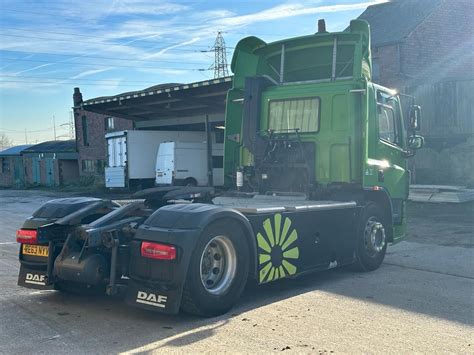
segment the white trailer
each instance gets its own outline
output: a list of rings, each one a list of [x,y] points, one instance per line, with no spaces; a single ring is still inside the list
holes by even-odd
[[[168,141],[206,142],[206,132],[182,131],[157,131],[135,130],[128,130],[109,133],[105,135],[107,146],[108,157],[105,172],[105,186],[108,188],[120,188],[140,186],[153,186],[155,175],[155,165],[159,145],[163,142]]]
[[[165,142],[160,144],[156,161],[156,185],[163,185],[207,186],[208,182],[208,160],[207,151],[208,147],[206,142],[184,142]],[[223,144],[214,144],[212,146],[213,186],[221,186],[224,184],[223,163]]]

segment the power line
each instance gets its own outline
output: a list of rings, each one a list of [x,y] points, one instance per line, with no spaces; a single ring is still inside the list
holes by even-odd
[[[140,62],[160,63],[187,64],[203,64],[196,62],[184,62],[165,60],[161,60],[139,59],[121,58],[105,56],[98,56],[86,55],[84,58],[102,59],[113,60],[125,61]],[[32,54],[56,56],[71,57],[77,58],[79,56],[76,54],[64,54],[58,53],[36,52],[23,51],[11,50],[1,49],[0,51],[6,52],[19,53],[27,53]]]
[[[77,82],[75,81],[87,81],[102,82],[106,82],[110,81],[114,82],[118,79],[102,79],[80,78],[70,78],[54,77],[34,76],[12,75],[4,74],[0,74],[0,77],[14,78],[18,79],[25,78],[31,79],[50,80],[59,80],[63,81],[64,80]],[[152,84],[153,85],[154,84],[149,81],[145,81],[127,80],[127,82],[132,83]],[[189,69],[188,70],[198,71],[202,71],[211,70],[209,69]],[[168,69],[179,70],[175,68],[159,68],[162,69]]]
[[[48,31],[33,29],[29,29],[10,27],[2,27],[2,30],[24,31],[27,32],[42,33],[58,35],[65,35],[75,37],[96,38],[100,39],[104,39],[104,37],[102,36],[88,35],[73,33],[69,33],[53,31]],[[151,39],[158,36],[159,35],[155,35],[151,34],[150,35],[139,39],[139,41],[145,41],[149,39]],[[209,48],[209,46],[205,45],[200,45],[190,43],[192,44],[188,44],[185,46],[204,48]],[[167,45],[172,46],[177,44],[179,43],[172,43]],[[159,39],[163,39],[160,36]]]
[[[76,79],[72,78],[52,77],[36,76],[8,75],[0,74],[0,77],[15,78],[20,79],[24,78],[31,79],[50,80],[69,81],[75,81],[73,82],[80,81],[102,82],[116,82],[116,79],[100,79],[82,78],[78,78]],[[151,82],[147,81],[141,81],[127,80],[127,82],[131,83],[152,84]]]
[[[226,31],[241,35],[248,36],[262,36],[279,37],[283,37],[288,38],[288,33],[279,34],[277,33],[252,33],[250,34],[246,32],[238,32],[231,29],[227,29]],[[55,16],[51,13],[41,12],[35,12],[22,10],[12,9],[8,9],[2,8],[2,11],[16,12],[23,13],[40,15],[47,16]],[[150,24],[146,24],[147,27],[152,28],[157,28],[162,29],[164,27]],[[144,23],[134,22],[127,21],[127,24],[134,24],[142,26],[144,25]],[[77,16],[66,16],[63,14],[57,14],[65,18],[72,18],[77,19]],[[183,24],[187,25],[190,23],[186,22],[180,23],[179,22],[175,24]],[[203,23],[207,23],[213,20],[211,19]],[[305,35],[304,33],[299,35]],[[86,36],[84,35],[78,35],[81,36]],[[65,26],[61,28],[66,28]],[[11,29],[16,29],[15,27]],[[232,48],[231,46],[227,48]],[[205,26],[200,26],[203,27]],[[35,30],[30,30],[33,31]]]
[[[288,33],[281,34],[275,33],[267,34],[269,33],[252,33],[250,34],[246,32],[238,32],[231,29],[227,29],[226,31],[241,35],[248,36],[260,36],[277,37],[281,37],[288,38]],[[22,10],[2,8],[2,11],[16,12],[21,13],[32,14],[46,16],[54,16],[54,13],[38,12]],[[58,16],[61,16],[61,18],[70,18],[77,19],[77,16],[69,15],[71,16],[64,15],[59,8],[54,8],[54,10],[59,10]],[[128,24],[134,25],[132,24],[143,26],[145,23],[127,21],[127,25]],[[155,28],[162,29],[164,27],[150,24],[145,25],[150,28]],[[209,20],[201,23],[206,24],[214,20],[213,18]],[[173,24],[182,24],[189,25],[189,22],[178,23]],[[254,0],[250,0],[247,2],[254,2]],[[203,28],[206,26],[201,26],[199,27]],[[199,1],[194,3],[200,3]],[[299,35],[305,35],[304,33]],[[188,3],[193,3],[192,1]],[[231,46],[227,48],[232,48]],[[239,1],[243,2],[242,0]]]
[[[25,130],[29,133],[34,133],[45,132],[50,131],[56,128],[57,129],[66,129],[65,127],[61,127],[61,125],[57,125],[59,126],[51,127],[39,130]],[[2,131],[14,133],[23,133],[26,131],[24,130],[15,130],[2,128],[0,131]]]
[[[2,11],[4,11],[22,13],[31,14],[45,16],[52,16],[56,15],[53,13],[39,12],[29,11],[14,9],[2,8]],[[64,14],[63,12],[60,12],[55,14],[61,17],[62,18],[70,18],[76,20],[78,19],[78,16],[69,15],[69,16]],[[143,26],[144,24],[143,22],[139,22],[127,21],[126,23],[130,25],[134,25]],[[154,28],[163,29],[163,26],[154,25],[150,24],[146,24],[147,27]],[[207,21],[200,23],[204,24],[208,23],[213,20],[212,18]],[[182,23],[176,22],[174,22],[174,25],[178,25]],[[182,24],[190,25],[188,24],[190,23],[186,22]],[[204,28],[202,25],[199,27]]]
[[[108,67],[117,67],[141,69],[157,69],[182,70],[186,70],[193,71],[201,69],[181,67],[177,68],[167,67],[142,66],[127,65],[113,64],[106,64],[94,62],[89,63],[71,62],[55,61],[35,59],[11,58],[5,57],[1,57],[2,60],[6,60],[18,62],[18,61],[27,62],[45,63],[54,64],[67,64],[71,65],[72,64],[82,66],[92,66],[97,67],[95,66]],[[178,62],[174,62],[174,64],[182,64]],[[191,63],[194,64],[203,64],[201,63]],[[192,64],[188,62],[189,63],[181,63],[184,64]]]
[[[16,80],[1,80],[1,83],[14,83],[35,84],[66,84],[71,85],[75,83],[71,82],[64,82],[58,81],[60,82],[48,81],[36,81],[30,80],[26,81]],[[104,83],[100,84],[96,83],[82,83],[79,85],[84,86],[100,86],[104,87],[108,86],[115,87],[119,86],[122,87],[141,87],[144,85],[134,84],[136,85],[120,84],[121,83],[116,84],[110,83],[111,84]]]
[[[32,39],[38,39],[52,41],[69,42],[78,43],[82,43],[91,44],[91,41],[85,41],[66,39],[49,38],[33,36],[17,35],[10,34],[0,33],[0,36],[9,37],[27,38]],[[101,45],[110,46],[117,46],[131,48],[130,43],[128,44],[109,43],[105,42],[92,42],[92,43]],[[169,50],[185,51],[190,52],[199,52],[199,50],[180,48],[170,48]],[[166,47],[155,48],[157,50],[166,50],[174,45],[170,45]],[[143,47],[147,49],[152,49],[149,47]],[[137,42],[132,42],[135,43]],[[142,46],[137,46],[140,47]]]

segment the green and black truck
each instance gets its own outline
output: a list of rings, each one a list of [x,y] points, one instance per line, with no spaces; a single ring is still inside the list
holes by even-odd
[[[206,316],[221,314],[229,310],[238,300],[248,279],[254,279],[261,284],[320,270],[351,264],[363,271],[375,270],[382,264],[388,243],[395,243],[404,238],[406,222],[405,202],[408,196],[409,176],[407,161],[423,144],[423,138],[415,133],[420,127],[420,106],[402,105],[398,93],[371,82],[370,28],[367,22],[355,19],[344,32],[328,33],[320,20],[317,33],[267,44],[256,37],[247,37],[238,43],[231,64],[234,73],[233,88],[228,92],[225,125],[224,169],[226,186],[224,191],[195,187],[160,187],[136,192],[136,201],[121,205],[109,200],[90,198],[69,198],[50,201],[28,218],[17,233],[17,241],[21,243],[19,285],[31,288],[77,291],[102,290],[110,295],[123,295],[128,304],[154,311],[176,313],[180,310]]]

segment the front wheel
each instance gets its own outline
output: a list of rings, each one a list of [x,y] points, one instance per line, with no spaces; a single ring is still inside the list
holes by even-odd
[[[382,208],[380,208],[376,203],[370,202],[365,207],[361,215],[358,231],[356,251],[356,261],[355,265],[357,270],[364,271],[372,271],[380,267],[385,257],[387,246],[386,229],[388,225]]]
[[[214,223],[205,228],[191,258],[186,281],[184,288],[181,308],[186,312],[204,316],[215,316],[227,312],[236,302],[240,296],[245,286],[249,267],[248,250],[245,237],[241,229],[234,221],[222,220]]]

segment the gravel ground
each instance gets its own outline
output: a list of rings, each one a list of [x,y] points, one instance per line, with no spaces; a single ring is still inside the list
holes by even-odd
[[[63,195],[46,191],[22,191],[0,190],[1,233],[0,240],[0,353],[53,353],[232,352],[305,352],[328,353],[350,352],[377,353],[435,352],[474,353],[474,291],[473,204],[447,205],[409,204],[409,235],[406,241],[389,248],[385,262],[379,270],[369,273],[356,273],[346,269],[327,271],[292,280],[285,280],[263,286],[248,285],[237,307],[227,314],[216,318],[204,319],[181,314],[177,316],[166,316],[128,307],[119,299],[104,296],[82,297],[50,291],[36,291],[17,287],[16,282],[19,265],[17,258],[18,246],[14,241],[15,231],[25,218],[45,201]]]

